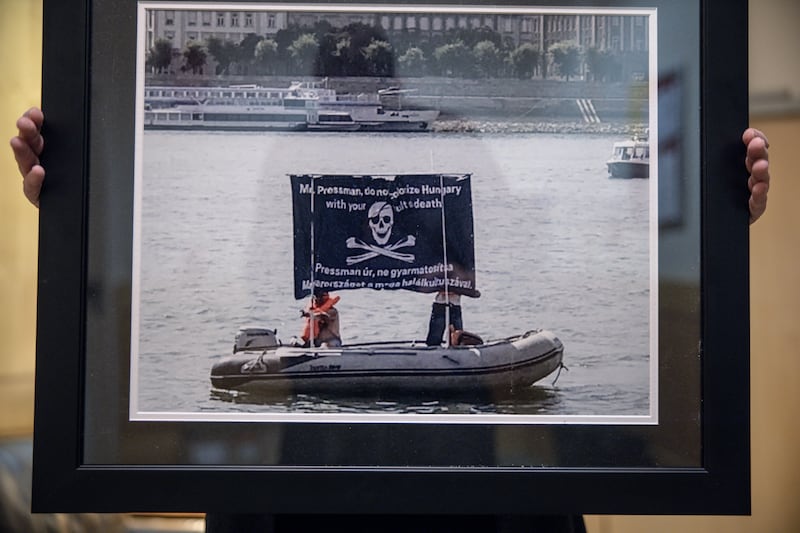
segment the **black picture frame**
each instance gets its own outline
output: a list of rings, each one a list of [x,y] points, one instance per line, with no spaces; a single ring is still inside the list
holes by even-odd
[[[748,221],[746,177],[741,133],[747,125],[747,2],[712,0],[602,2],[602,6],[655,7],[674,23],[676,10],[696,14],[699,120],[683,131],[699,131],[699,183],[688,184],[699,192],[699,292],[675,296],[679,304],[694,308],[699,318],[699,373],[687,372],[702,390],[699,408],[700,444],[686,466],[645,465],[627,454],[589,464],[580,457],[601,436],[625,452],[634,453],[628,441],[638,431],[625,427],[555,426],[547,428],[570,459],[562,466],[457,466],[461,447],[471,446],[477,433],[494,428],[474,425],[462,430],[435,426],[306,424],[290,428],[281,438],[296,457],[294,464],[191,464],[191,460],[161,464],[145,453],[139,461],[86,462],[86,446],[93,446],[90,433],[109,431],[109,440],[119,447],[150,451],[174,449],[179,457],[194,438],[202,442],[204,423],[120,421],[122,431],[95,426],[86,416],[87,405],[107,401],[111,412],[127,414],[127,403],[118,397],[121,377],[113,375],[100,390],[87,394],[87,349],[100,350],[110,347],[105,339],[92,337],[86,329],[86,316],[96,295],[126,304],[131,296],[125,289],[94,285],[87,273],[91,267],[89,248],[102,241],[111,247],[120,234],[92,223],[99,207],[92,198],[109,194],[102,175],[133,172],[128,126],[108,123],[113,102],[132,99],[130,55],[136,22],[136,1],[117,1],[113,15],[93,0],[45,0],[43,102],[47,148],[42,158],[48,178],[41,199],[37,355],[34,446],[33,509],[37,512],[93,512],[174,511],[201,512],[487,514],[746,514],[750,513]],[[343,446],[353,442],[371,442],[384,448],[356,463],[331,466],[309,459],[326,446]],[[678,402],[682,373],[667,374],[659,393],[677,396],[662,399],[659,427],[642,429],[665,437],[674,423],[671,403]],[[423,460],[436,466],[406,466],[388,457],[408,446],[430,445]],[[256,423],[216,423],[214,435],[257,433],[266,430]],[[94,100],[93,85],[100,80],[117,89],[113,99]],[[681,28],[660,27],[662,46],[681,38]],[[658,327],[664,337],[683,325],[663,315]],[[112,205],[114,219],[131,220],[131,205]],[[112,43],[101,61],[92,53],[97,42]],[[600,4],[576,0],[565,5],[587,7]],[[130,425],[142,439],[128,442]],[[437,459],[455,453],[455,461]],[[663,284],[662,295],[673,289]]]

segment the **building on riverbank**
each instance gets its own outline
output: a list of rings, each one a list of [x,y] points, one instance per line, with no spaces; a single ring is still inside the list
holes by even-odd
[[[426,49],[425,54],[432,57],[434,48],[456,39],[470,39],[453,33],[461,30],[481,38],[498,40],[508,50],[530,44],[542,55],[541,66],[534,69],[535,76],[548,77],[553,59],[543,54],[557,44],[572,44],[582,49],[611,54],[615,57],[613,74],[607,74],[617,81],[646,79],[650,34],[647,15],[584,12],[559,14],[527,12],[511,13],[494,11],[461,13],[447,11],[403,12],[356,10],[352,7],[350,12],[279,10],[228,11],[189,9],[148,9],[146,17],[146,49],[150,50],[158,40],[171,41],[173,50],[173,63],[169,70],[176,72],[181,70],[183,50],[191,43],[204,43],[213,38],[236,45],[249,36],[279,40],[281,30],[293,28],[313,28],[323,21],[336,29],[359,23],[377,29],[391,45],[398,57],[412,46]],[[585,64],[576,75],[581,78],[592,75]]]
[[[648,50],[649,33],[646,16],[593,14],[500,14],[496,13],[470,14],[424,12],[417,13],[365,12],[334,13],[303,11],[236,11],[153,9],[147,11],[147,44],[149,49],[158,38],[172,41],[178,49],[190,42],[201,42],[211,37],[238,42],[250,33],[268,37],[292,25],[311,27],[318,22],[325,21],[338,28],[354,23],[368,24],[381,29],[389,38],[410,35],[425,39],[431,39],[456,29],[488,29],[496,32],[504,39],[516,45],[531,43],[544,51],[557,42],[570,42],[586,48],[592,47],[615,52],[644,52]]]

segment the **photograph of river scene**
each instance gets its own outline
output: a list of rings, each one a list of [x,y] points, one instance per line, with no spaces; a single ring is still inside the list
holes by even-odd
[[[131,419],[144,420],[420,421],[558,423],[653,423],[657,407],[657,175],[649,148],[656,145],[655,15],[653,11],[421,6],[332,6],[325,12],[301,6],[240,5],[185,3],[172,10],[141,2],[137,126],[137,143],[131,360]],[[473,278],[480,297],[462,296],[463,329],[488,342],[547,329],[563,343],[563,360],[534,383],[452,395],[437,393],[435,385],[419,395],[381,389],[367,370],[357,372],[371,385],[366,393],[355,376],[348,386],[296,392],[288,385],[266,393],[211,385],[211,368],[232,354],[235,335],[242,326],[273,329],[283,349],[303,328],[308,297],[298,298],[294,283],[298,265],[320,264],[317,256],[296,258],[297,213],[293,212],[292,176],[380,176],[392,183],[397,175],[469,176],[472,224]],[[435,293],[393,287],[335,290],[343,345],[415,340],[411,346],[424,347]],[[373,260],[408,268],[426,227],[403,242],[383,247],[359,241],[358,269]],[[331,358],[303,352],[302,360],[333,377],[345,360],[342,350]],[[392,223],[400,224],[404,207],[421,205],[407,187],[398,201],[385,203]],[[384,202],[352,207],[377,224]],[[448,348],[479,361],[484,347]],[[463,366],[463,359],[440,352],[435,356]],[[281,365],[300,360],[297,350],[280,359]]]

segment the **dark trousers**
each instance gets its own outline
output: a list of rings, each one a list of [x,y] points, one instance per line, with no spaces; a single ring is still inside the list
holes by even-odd
[[[429,324],[428,334],[426,340],[427,346],[437,346],[441,344],[447,325],[446,312],[448,305],[440,303],[433,303]],[[450,314],[450,323],[457,330],[463,329],[461,306],[449,304]]]

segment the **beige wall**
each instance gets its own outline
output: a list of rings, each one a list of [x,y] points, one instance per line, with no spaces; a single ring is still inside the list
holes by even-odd
[[[31,432],[33,411],[33,382],[35,339],[35,321],[38,213],[21,195],[21,181],[7,141],[16,133],[14,124],[21,111],[39,103],[41,75],[41,2],[37,0],[0,0],[0,340],[0,434]]]
[[[750,92],[757,95],[783,93],[800,103],[800,62],[797,57],[797,53],[800,49],[800,32],[797,27],[800,22],[800,2],[796,0],[759,0],[750,2],[750,31],[749,40],[752,52],[750,59]]]
[[[800,168],[800,117],[755,120],[754,124],[768,132],[771,143],[773,185],[767,215],[752,228],[751,277],[753,515],[749,517],[651,517],[587,516],[590,533],[665,532],[788,532],[800,531],[800,508],[797,504],[800,486],[800,432],[794,411],[800,404],[800,357],[797,352],[800,345],[800,276],[796,265],[800,264],[800,211],[796,204],[800,196],[800,182],[796,168]],[[37,213],[20,194],[20,180],[6,142],[14,133],[13,124],[20,111],[38,103],[40,79],[41,5],[37,0],[0,0],[0,141],[0,289],[0,397],[0,435],[10,433],[27,434],[31,432],[35,325],[35,289]]]

